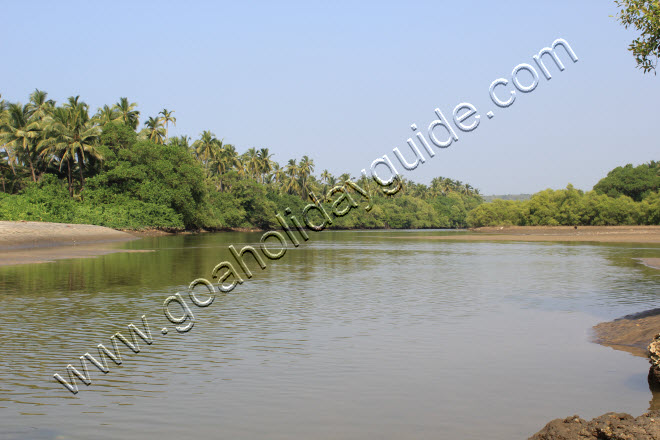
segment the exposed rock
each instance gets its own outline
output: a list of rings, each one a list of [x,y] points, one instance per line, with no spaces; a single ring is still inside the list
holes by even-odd
[[[651,342],[648,346],[647,351],[648,349],[648,354],[650,361],[653,366],[660,367],[660,333],[658,333]]]
[[[651,365],[649,373],[648,378],[649,385],[652,391],[660,391],[660,332],[654,338],[647,348],[647,352]]]
[[[660,411],[651,411],[636,418],[628,414],[622,413],[607,413],[588,422],[576,415],[565,419],[556,419],[550,422],[540,431],[528,440],[660,440]]]

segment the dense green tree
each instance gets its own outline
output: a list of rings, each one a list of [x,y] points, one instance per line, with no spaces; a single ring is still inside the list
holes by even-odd
[[[509,225],[532,226],[553,226],[562,225],[567,226],[590,225],[598,226],[619,225],[660,224],[660,197],[657,191],[649,193],[641,202],[637,202],[627,195],[621,194],[611,196],[595,191],[584,192],[576,189],[570,184],[563,190],[553,190],[549,189],[536,193],[528,200],[505,200],[497,199],[490,203],[486,203],[476,206],[467,214],[466,221],[470,227]]]
[[[98,202],[113,202],[118,196],[170,208],[181,216],[183,224],[188,228],[196,228],[203,227],[207,219],[207,194],[204,182],[204,173],[187,152],[173,145],[161,145],[147,140],[137,142],[125,149],[118,150],[115,157],[108,160],[108,171],[89,179],[90,191]]]
[[[112,122],[104,124],[99,140],[100,144],[108,147],[114,151],[127,148],[137,141],[137,136],[134,130],[122,123]]]
[[[621,195],[625,195],[636,201],[640,201],[647,195],[660,189],[660,171],[655,161],[635,167],[631,164],[616,168],[610,171],[605,178],[601,179],[594,187],[595,191],[601,194],[605,194],[612,197],[617,197]]]

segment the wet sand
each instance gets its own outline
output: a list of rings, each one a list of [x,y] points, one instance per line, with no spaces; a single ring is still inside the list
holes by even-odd
[[[0,266],[33,263],[40,263],[69,258],[88,258],[115,252],[141,252],[117,248],[116,243],[138,239],[138,237],[128,233],[100,226],[72,224],[37,222],[18,222],[0,221]]]
[[[570,226],[507,226],[503,227],[487,227],[472,229],[466,234],[460,234],[444,236],[412,235],[398,238],[459,241],[492,241],[571,242],[610,242],[633,243],[660,243],[660,226],[581,226],[577,228]],[[652,264],[660,265],[660,260]]]

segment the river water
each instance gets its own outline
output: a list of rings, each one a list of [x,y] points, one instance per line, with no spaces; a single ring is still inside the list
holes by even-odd
[[[116,246],[153,252],[111,254],[99,257],[0,268],[0,347],[0,439],[178,439],[183,438],[280,439],[526,439],[551,419],[577,414],[587,419],[612,410],[638,415],[647,410],[653,397],[646,382],[648,361],[592,343],[591,327],[598,322],[660,306],[660,272],[641,265],[635,258],[660,256],[660,246],[632,244],[447,242],[411,238],[420,235],[461,234],[443,231],[323,231],[262,270],[250,262],[254,277],[204,308],[195,306],[184,296],[195,318],[194,328],[180,335],[163,315],[163,299],[185,289],[194,278],[210,278],[214,265],[231,258],[226,246],[259,242],[259,233],[224,233],[146,238]],[[81,369],[79,357],[88,351],[96,357],[99,342],[111,348],[110,336],[118,331],[128,335],[129,322],[142,329],[141,316],[146,314],[154,344],[141,343],[137,355],[121,344],[122,366],[110,362],[106,376],[88,362],[91,385],[78,384],[80,391],[75,396],[53,378],[55,372],[66,378],[67,363]]]

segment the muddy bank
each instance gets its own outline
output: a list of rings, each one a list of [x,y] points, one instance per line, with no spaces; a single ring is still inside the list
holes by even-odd
[[[660,331],[660,308],[657,308],[643,312],[622,317],[613,321],[601,323],[593,327],[595,337],[594,342],[619,350],[625,351],[637,356],[646,357],[646,350],[649,344]]]
[[[69,258],[87,258],[117,252],[139,252],[118,248],[115,243],[139,239],[135,235],[100,226],[41,222],[16,222],[0,221],[0,266],[33,263],[40,263]]]
[[[626,439],[635,440],[660,440],[660,411],[651,411],[636,418],[628,414],[622,413],[607,413],[588,422],[576,415],[565,419],[556,419],[550,422],[540,431],[528,439],[531,440],[622,440]]]
[[[466,234],[459,234],[443,236],[432,236],[426,235],[398,237],[408,239],[415,238],[433,240],[489,241],[514,241],[585,242],[611,242],[634,243],[660,243],[660,226],[580,226],[576,228],[571,226],[507,226],[503,227],[487,227],[472,229]]]

